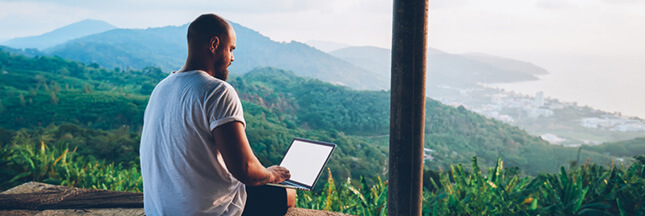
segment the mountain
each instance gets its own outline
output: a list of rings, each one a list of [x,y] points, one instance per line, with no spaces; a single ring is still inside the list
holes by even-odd
[[[160,28],[136,29],[115,29],[101,33],[79,38],[45,50],[49,55],[80,61],[86,63],[97,63],[102,66],[110,69],[117,68],[126,69],[130,68],[135,69],[141,69],[147,66],[156,66],[162,68],[166,71],[176,70],[182,66],[187,55],[186,48],[186,38],[185,34],[187,25],[182,26],[171,26]]]
[[[299,42],[276,42],[258,32],[235,23],[231,22],[237,34],[236,60],[229,69],[234,74],[243,74],[257,67],[273,67],[293,71],[299,76],[311,77],[339,85],[348,86],[355,89],[382,90],[390,89],[390,50],[373,47],[348,47],[327,53]],[[141,29],[117,29],[76,39],[46,50],[47,54],[88,63],[97,63],[105,68],[141,69],[147,66],[156,66],[165,71],[175,70],[183,65],[186,55],[185,31],[188,25]],[[468,87],[482,83],[511,82],[538,79],[534,76],[547,71],[532,64],[509,59],[480,55],[456,55],[430,48],[428,52],[428,92],[434,92],[433,87],[444,85],[455,87]],[[341,44],[332,44],[341,48]]]
[[[142,29],[117,29],[73,40],[46,50],[48,54],[88,63],[96,63],[107,68],[128,68],[139,69],[149,66],[159,66],[165,71],[176,70],[182,66],[186,57],[186,30],[189,25]],[[254,31],[231,21],[237,35],[237,47],[234,53],[236,58],[229,70],[234,74],[242,74],[257,67],[275,67],[294,71],[297,75],[315,78],[339,85],[350,86],[356,89],[385,89],[389,84],[387,77],[378,76],[365,69],[361,68],[302,43],[293,41],[286,43],[276,42]]]
[[[304,42],[308,45],[316,48],[320,50],[325,52],[329,52],[348,47],[352,46],[351,45],[334,42],[330,41],[310,40],[306,42]]]
[[[536,75],[545,74],[546,70],[530,63],[510,59],[484,55],[460,55],[452,54],[439,50],[430,47],[427,51],[428,62],[427,63],[427,86],[428,92],[433,92],[433,88],[443,85],[448,85],[452,87],[468,88],[481,83],[511,82],[533,80],[537,79]],[[391,54],[389,49],[366,46],[362,47],[349,47],[330,52],[331,55],[345,60],[381,76],[389,76],[391,68],[390,64]]]
[[[87,19],[62,27],[50,32],[35,36],[23,37],[11,39],[2,43],[3,45],[15,48],[34,48],[42,50],[52,47],[70,40],[102,32],[116,28],[116,27],[106,22],[97,20]]]
[[[340,49],[329,52],[331,55],[349,62],[355,65],[368,70],[380,76],[386,77],[390,78],[391,70],[390,62],[391,60],[391,51],[387,49],[370,46],[362,46],[358,47],[354,46]],[[389,82],[387,87],[389,90]]]
[[[548,74],[548,71],[545,69],[528,62],[519,61],[517,60],[494,56],[486,54],[480,53],[467,53],[460,56],[473,60],[493,65],[503,70],[511,71],[515,71],[519,73],[531,75],[543,75]]]
[[[236,53],[236,60],[229,70],[234,74],[243,74],[257,67],[273,67],[293,71],[299,76],[311,77],[339,85],[348,86],[355,89],[384,90],[389,89],[390,65],[390,50],[373,47],[346,47],[342,44],[314,41],[310,43],[328,47],[344,47],[329,54],[300,42],[276,42],[258,32],[232,22],[238,36]],[[188,25],[141,29],[115,29],[71,40],[45,50],[46,54],[88,63],[96,63],[106,68],[141,69],[147,66],[156,66],[167,72],[180,68],[186,57],[185,31]],[[452,87],[465,88],[481,83],[489,83],[534,80],[536,74],[542,74],[547,71],[532,64],[514,60],[483,55],[456,55],[430,48],[428,52],[428,92],[441,92],[432,88],[448,85]],[[86,20],[54,31],[42,36],[70,32],[80,26],[102,21]]]

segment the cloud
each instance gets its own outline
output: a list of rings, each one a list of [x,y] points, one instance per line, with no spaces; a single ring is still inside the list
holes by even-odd
[[[0,37],[6,38],[10,38],[34,35],[41,34],[55,29],[71,23],[79,21],[83,19],[76,16],[75,14],[85,14],[87,11],[80,9],[74,9],[75,13],[71,15],[68,7],[62,7],[59,5],[42,2],[38,3],[30,1],[0,1],[0,30]]]
[[[432,9],[454,8],[464,7],[469,4],[470,0],[433,0],[429,1],[429,8]]]
[[[21,1],[17,0],[0,0],[6,2],[22,2],[45,3],[79,8],[113,10],[113,9],[126,10],[149,10],[162,9],[191,10],[204,9],[220,11],[239,11],[259,13],[274,12],[289,12],[307,10],[315,8],[329,7],[331,1],[307,0],[276,0],[268,1],[246,0],[229,1],[219,0],[185,0],[181,1],[167,0],[139,0],[135,1],[129,0],[25,0]]]
[[[281,41],[289,41],[294,40],[302,42],[314,40],[332,41],[355,45],[374,45],[382,47],[388,47],[391,40],[392,6],[391,1],[385,0],[332,0],[326,2],[325,6],[296,11],[286,12],[257,13],[247,12],[225,12],[221,14],[226,18],[258,31],[274,40]]]
[[[640,4],[645,3],[645,1],[643,0],[603,0],[603,2],[613,4]]]
[[[325,39],[329,34],[338,35],[333,29],[342,29],[349,34],[365,34],[360,41],[367,37],[372,39],[374,34],[389,36],[392,3],[388,0],[274,0],[270,1],[258,0],[240,0],[234,1],[212,0],[186,0],[182,1],[160,0],[140,0],[136,1],[122,0],[94,0],[90,1],[82,0],[0,0],[0,35],[0,39],[4,39],[41,34],[74,22],[89,18],[101,20],[122,28],[143,28],[186,24],[202,13],[217,13],[230,20],[255,29],[265,34],[284,40],[298,40]],[[385,37],[380,39],[379,44],[389,40]],[[384,30],[384,34],[378,33]]]
[[[536,2],[535,6],[542,9],[556,10],[563,9],[571,8],[572,6],[571,4],[564,0],[540,0]]]

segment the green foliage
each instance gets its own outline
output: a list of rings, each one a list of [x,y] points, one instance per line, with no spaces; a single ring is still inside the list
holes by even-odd
[[[426,191],[427,194],[424,203],[424,212],[439,215],[516,215],[528,211],[532,200],[529,195],[535,192],[539,186],[539,182],[534,179],[532,180],[528,177],[521,177],[516,174],[507,174],[503,169],[503,161],[499,160],[494,168],[489,168],[489,175],[483,175],[478,165],[476,157],[473,157],[472,165],[473,169],[472,173],[466,173],[460,165],[451,166],[449,174],[441,174],[440,181],[443,187],[439,187],[432,179],[435,191],[434,192]]]
[[[138,160],[138,146],[143,112],[147,103],[147,95],[165,75],[158,68],[150,67],[139,70],[105,69],[96,64],[87,65],[54,57],[27,57],[0,51],[0,68],[8,72],[0,74],[0,95],[3,111],[0,116],[0,185],[3,189],[30,180],[81,187],[134,191],[141,190]],[[635,215],[643,214],[643,162],[635,162],[628,168],[604,168],[593,164],[607,163],[611,158],[596,152],[554,146],[517,128],[480,116],[461,107],[453,108],[429,99],[426,105],[426,153],[433,158],[425,161],[426,167],[450,171],[446,173],[426,170],[424,212],[438,214],[478,215],[483,214],[515,215],[558,214],[568,215],[597,214]],[[389,91],[357,91],[311,79],[297,77],[291,72],[269,68],[261,68],[231,79],[244,103],[247,136],[259,160],[266,165],[278,164],[291,139],[299,137],[337,143],[338,147],[321,178],[327,178],[327,184],[318,184],[313,193],[300,193],[299,206],[365,215],[381,215],[386,213],[387,184],[380,179],[387,175],[387,151],[389,120]],[[575,157],[590,158],[588,165],[570,170],[558,169]],[[346,181],[335,184],[332,176]],[[508,169],[504,169],[500,155],[505,159]],[[636,157],[636,161],[645,161],[644,157]]]
[[[105,160],[99,160],[91,156],[85,156],[77,155],[76,148],[70,151],[68,145],[60,142],[53,144],[46,144],[43,139],[39,143],[31,143],[31,140],[22,133],[18,133],[14,140],[13,144],[7,148],[3,148],[0,152],[2,159],[2,168],[0,168],[1,178],[1,187],[5,189],[27,181],[37,181],[46,183],[85,188],[89,188],[122,191],[134,191],[138,192],[142,191],[142,182],[139,165],[135,162],[132,162],[127,165],[120,163],[108,162]]]
[[[23,129],[16,132],[0,128],[0,137],[3,141],[3,148],[9,148],[10,144],[15,144],[17,138],[22,143],[39,143],[43,141],[46,143],[62,143],[72,148],[78,148],[78,152],[82,155],[90,156],[115,162],[129,162],[137,159],[140,136],[140,134],[131,132],[128,126],[124,126],[118,129],[108,131],[102,130],[95,130],[68,123],[58,125],[52,125],[42,128],[36,128],[29,130]]]
[[[301,78],[288,71],[270,68],[259,68],[241,77],[232,77],[230,83],[235,86],[243,100],[248,124],[247,134],[261,161],[266,164],[277,164],[292,137],[318,139],[341,144],[330,165],[335,176],[357,178],[363,174],[371,184],[375,177],[385,175],[389,124],[389,91],[357,91],[311,79]],[[3,99],[4,112],[0,117],[0,127],[15,130],[22,128],[36,128],[48,125],[70,123],[91,129],[114,130],[127,126],[137,133],[141,129],[143,112],[147,103],[147,95],[155,84],[165,76],[159,68],[147,67],[142,70],[107,70],[95,64],[87,65],[54,57],[29,57],[0,52],[0,63],[9,73],[0,75],[0,95]],[[439,167],[446,170],[452,164],[463,163],[467,164],[470,157],[477,154],[484,167],[493,166],[498,156],[504,156],[509,167],[517,167],[528,174],[535,175],[541,171],[555,172],[577,154],[576,150],[551,145],[519,129],[483,117],[462,108],[455,108],[443,105],[433,100],[428,100],[426,117],[426,148],[431,149],[432,161],[426,161],[427,168],[435,169]],[[590,158],[597,163],[606,163],[610,157],[583,150],[581,156]]]
[[[361,177],[357,187],[353,185],[351,178],[348,178],[337,187],[330,172],[322,191],[314,193],[299,191],[296,206],[302,208],[323,210],[327,211],[342,212],[355,215],[362,215],[366,216],[377,215],[387,215],[387,183],[378,178],[374,184],[370,185]]]
[[[4,190],[26,181],[44,181],[49,183],[92,188],[126,188],[134,188],[128,184],[133,184],[137,182],[130,182],[116,183],[122,180],[135,179],[139,172],[138,167],[138,150],[140,135],[129,131],[129,127],[123,127],[112,131],[94,130],[71,124],[49,125],[48,127],[29,130],[24,129],[17,131],[8,130],[0,128],[0,170],[0,190]],[[127,178],[123,178],[122,173],[127,173]],[[57,164],[56,159],[61,160]]]
[[[608,154],[617,157],[631,157],[637,155],[645,154],[645,137],[639,137],[641,138],[636,138],[629,140],[614,142],[604,143],[600,145],[584,146],[583,149],[600,153],[604,154]]]
[[[440,174],[440,183],[430,180],[434,190],[425,190],[423,196],[423,215],[645,215],[645,164],[637,162],[626,168],[611,167],[607,169],[601,166],[588,163],[583,166],[574,168],[568,172],[562,167],[560,173],[548,174],[542,173],[535,177],[520,177],[517,171],[504,169],[501,157],[494,168],[490,168],[487,176],[481,173],[476,157],[472,157],[472,172],[466,172],[461,165],[453,165],[448,172]],[[370,186],[361,180],[357,187],[349,179],[337,188],[332,178],[329,178],[323,191],[318,193],[298,192],[297,207],[334,211],[360,215],[385,215],[386,211],[387,184],[380,181]]]
[[[386,166],[387,156],[385,148],[375,146],[357,137],[345,135],[343,132],[320,130],[304,130],[296,128],[288,128],[285,122],[281,120],[279,115],[261,106],[246,102],[242,104],[245,108],[245,118],[248,124],[246,130],[247,136],[256,156],[264,165],[279,164],[283,155],[291,141],[294,137],[298,137],[335,143],[339,144],[327,166],[330,168],[334,176],[338,176],[344,178],[350,177],[355,178],[362,176],[369,176],[367,181],[372,183],[375,177],[380,175],[386,171],[382,168]],[[315,190],[321,190],[323,185],[317,185]],[[325,172],[320,178],[325,178]]]
[[[337,86],[317,80],[298,77],[292,72],[271,68],[258,68],[240,77],[231,80],[231,84],[235,86],[243,99],[250,101],[282,114],[283,118],[296,124],[300,127],[323,130],[335,130],[354,135],[380,135],[387,134],[389,130],[389,93],[384,91],[357,91],[341,86]]]
[[[235,77],[229,82],[236,87],[242,99],[264,107],[263,113],[273,112],[270,117],[272,121],[284,127],[330,131],[357,137],[375,146],[386,148],[388,144],[390,93],[385,91],[357,91],[341,86],[337,86],[315,80],[295,76],[292,72],[271,68],[258,68],[240,77]],[[578,154],[577,149],[553,145],[518,128],[481,116],[462,107],[455,108],[445,105],[429,98],[426,103],[425,147],[431,150],[432,161],[425,161],[428,169],[448,169],[451,164],[467,164],[471,157],[477,155],[484,167],[494,166],[498,156],[504,157],[508,167],[518,167],[527,174],[536,175],[542,171],[556,172],[560,166],[565,166],[571,158],[575,158]],[[610,161],[610,157],[582,149],[580,156],[584,158],[591,158],[592,162],[605,163]],[[376,151],[363,153],[368,157],[381,154]]]
[[[478,170],[477,159],[473,157],[473,172],[469,174],[463,172],[460,165],[453,166],[449,175],[443,175],[441,180],[445,187],[438,187],[436,191],[430,193],[424,203],[424,212],[435,215],[640,215],[645,214],[645,206],[643,206],[645,187],[645,164],[635,163],[628,168],[620,168],[612,167],[605,169],[600,166],[588,163],[581,167],[576,167],[568,172],[562,167],[560,174],[549,174],[541,173],[536,178],[522,177],[504,172],[502,168],[503,162],[499,160],[495,169],[489,170],[489,176],[484,176]]]
[[[147,97],[136,93],[150,91],[149,86],[158,83],[165,75],[158,68],[148,67],[138,71],[131,70],[119,72],[111,71],[98,67],[86,66],[81,63],[73,62],[56,57],[36,57],[32,58],[0,51],[0,64],[6,71],[0,75],[0,96],[4,110],[0,116],[0,127],[11,129],[30,128],[56,123],[67,122],[86,126],[91,128],[114,129],[126,125],[137,129],[142,123],[142,115],[147,103]]]

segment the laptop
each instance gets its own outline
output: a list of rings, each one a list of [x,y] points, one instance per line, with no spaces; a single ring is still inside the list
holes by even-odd
[[[300,190],[311,191],[315,185],[318,179],[336,146],[336,144],[297,138],[295,138],[288,149],[279,165],[286,168],[290,171],[291,177],[290,179],[277,184],[268,183],[267,185],[280,187],[291,188]]]

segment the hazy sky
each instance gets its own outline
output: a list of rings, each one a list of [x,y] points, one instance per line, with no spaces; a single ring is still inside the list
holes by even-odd
[[[88,18],[103,20],[122,28],[142,28],[186,24],[202,12],[215,12],[233,21],[259,31],[275,40],[282,41],[296,40],[303,42],[310,40],[331,41],[355,45],[371,45],[389,48],[391,38],[391,0],[271,0],[238,0],[234,1],[196,0],[173,1],[167,0],[142,0],[136,1],[114,0],[0,0],[0,40],[43,33],[68,24]],[[524,53],[529,49],[532,53],[545,52],[560,52],[599,53],[617,55],[643,54],[645,46],[645,0],[430,0],[430,46],[450,52],[483,52],[501,55]]]
[[[429,31],[429,46],[453,53],[479,52],[533,62],[555,74],[573,70],[588,70],[589,74],[604,73],[613,73],[628,80],[641,80],[633,86],[640,86],[645,80],[645,53],[645,0],[430,0]],[[311,40],[331,41],[353,45],[369,45],[390,48],[391,33],[392,1],[382,0],[241,0],[231,1],[209,0],[186,0],[182,1],[154,0],[127,1],[121,0],[0,0],[0,41],[16,37],[41,34],[65,25],[88,18],[102,20],[123,28],[143,28],[186,24],[203,12],[215,12],[230,20],[258,31],[274,40],[283,41],[294,40],[304,42]],[[642,93],[645,89],[625,88],[625,92],[639,92],[636,96],[639,101],[645,101]],[[645,110],[644,105],[633,109]],[[645,117],[644,110],[640,116]]]

